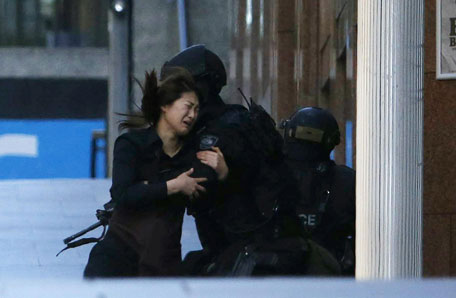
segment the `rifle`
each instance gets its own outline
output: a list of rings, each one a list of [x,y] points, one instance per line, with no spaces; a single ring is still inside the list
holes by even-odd
[[[105,236],[106,232],[106,227],[109,223],[109,221],[112,216],[114,209],[115,205],[112,200],[105,204],[104,205],[104,210],[98,209],[96,211],[96,216],[98,221],[90,226],[64,239],[63,241],[66,247],[61,250],[56,256],[57,256],[67,249],[76,247],[90,243],[102,241]],[[96,237],[85,238],[78,240],[74,241],[81,236],[101,226],[103,226],[103,231],[100,237],[96,238]],[[175,172],[167,169],[162,171],[158,173],[167,180],[166,177],[170,176],[174,178],[178,175],[173,176]],[[158,171],[158,164],[159,160],[157,159],[155,162],[155,167]]]
[[[228,274],[228,276],[255,276],[254,270],[261,267],[262,274],[273,275],[278,273],[286,263],[281,262],[280,253],[274,252],[273,250],[269,251],[262,251],[255,245],[246,245],[243,251],[240,251],[236,259],[232,269]]]
[[[63,241],[67,246],[60,251],[56,256],[56,257],[64,251],[70,248],[73,248],[90,243],[97,242],[101,241],[104,237],[106,232],[106,227],[109,223],[109,219],[111,218],[113,211],[113,207],[108,204],[105,205],[105,210],[97,209],[96,212],[96,216],[99,221],[82,230],[64,239]],[[85,238],[78,240],[74,241],[74,240],[91,231],[101,226],[103,226],[103,231],[100,237],[96,238],[96,237]]]

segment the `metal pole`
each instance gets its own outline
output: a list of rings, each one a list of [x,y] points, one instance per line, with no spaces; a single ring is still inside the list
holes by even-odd
[[[356,248],[356,279],[387,279],[420,277],[422,273],[422,191],[423,129],[423,50],[424,0],[358,1],[358,57],[357,104],[357,180],[356,195],[357,199]]]
[[[180,50],[183,50],[188,47],[187,34],[186,10],[185,4],[185,0],[177,0],[178,15],[179,29],[179,34]]]
[[[109,35],[110,39],[109,66],[108,118],[107,133],[107,154],[108,176],[112,176],[112,164],[114,143],[119,134],[117,127],[120,119],[122,118],[115,113],[128,113],[129,109],[129,46],[129,22],[131,5],[130,1],[111,1],[112,5],[109,14]]]

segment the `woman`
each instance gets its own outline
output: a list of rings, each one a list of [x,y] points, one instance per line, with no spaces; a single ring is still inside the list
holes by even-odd
[[[146,73],[141,109],[144,119],[151,124],[149,128],[136,129],[122,135],[116,141],[114,148],[113,170],[111,195],[115,208],[106,237],[94,246],[90,254],[88,263],[84,272],[84,277],[155,276],[167,276],[179,274],[181,259],[181,247],[180,243],[182,224],[185,207],[188,201],[197,198],[207,190],[202,184],[208,181],[216,181],[218,177],[226,176],[227,168],[219,165],[224,163],[220,155],[203,158],[204,164],[197,159],[194,145],[189,135],[198,116],[199,102],[197,89],[190,73],[183,69],[179,69],[159,84],[154,70],[151,74]],[[126,121],[120,126],[131,128],[135,126],[133,122]],[[210,167],[218,164],[215,171]]]

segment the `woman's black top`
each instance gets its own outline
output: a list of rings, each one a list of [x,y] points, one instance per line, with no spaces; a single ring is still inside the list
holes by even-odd
[[[156,259],[166,250],[180,251],[180,239],[183,216],[188,200],[185,196],[178,194],[167,196],[167,190],[166,181],[175,178],[191,168],[195,168],[192,177],[209,177],[209,185],[216,180],[216,174],[211,168],[201,163],[196,157],[196,150],[191,137],[185,140],[183,147],[175,156],[170,157],[164,153],[162,148],[163,144],[155,129],[151,128],[135,130],[121,135],[115,142],[111,194],[114,205],[114,212],[110,222],[110,229],[140,255],[147,255],[143,258]]]
[[[181,150],[175,156],[170,157],[164,153],[162,148],[163,144],[160,138],[153,128],[137,130],[123,134],[116,140],[114,148],[114,153],[111,195],[116,208],[140,209],[151,208],[155,206],[168,205],[170,200],[167,195],[166,181],[174,178],[193,167],[194,171],[191,177],[207,177],[210,182],[216,181],[217,177],[214,171],[209,167],[201,163],[196,157],[196,146],[193,144],[194,140],[190,138],[186,140]]]

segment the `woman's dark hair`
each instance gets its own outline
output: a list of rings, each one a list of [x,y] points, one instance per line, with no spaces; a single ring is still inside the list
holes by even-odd
[[[120,114],[129,117],[129,119],[121,121],[118,128],[121,130],[125,128],[136,128],[144,126],[147,123],[152,126],[156,125],[159,119],[161,112],[161,107],[171,104],[182,96],[183,93],[188,92],[195,92],[198,97],[200,95],[192,75],[186,69],[179,67],[173,67],[172,74],[168,76],[162,81],[158,82],[156,71],[146,72],[144,86],[137,81],[142,91],[143,95],[141,103],[140,115]]]

